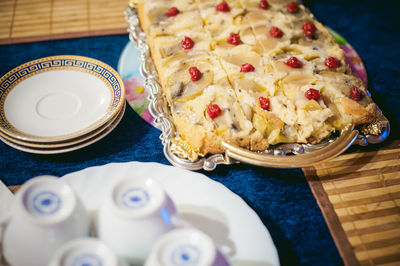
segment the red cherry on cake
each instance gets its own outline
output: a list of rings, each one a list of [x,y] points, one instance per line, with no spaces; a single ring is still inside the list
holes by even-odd
[[[207,107],[207,112],[211,119],[213,119],[220,115],[222,112],[222,111],[218,105],[216,104],[212,104]]]
[[[311,88],[305,92],[305,97],[309,100],[314,100],[318,101],[320,97],[320,94],[318,90]]]
[[[360,90],[357,86],[352,86],[350,90],[350,96],[353,100],[358,101],[361,99],[362,95],[361,91]]]
[[[304,22],[303,26],[302,27],[304,34],[307,38],[312,39],[314,34],[315,33],[317,29],[315,25],[313,23],[309,22]]]
[[[202,74],[197,67],[190,67],[189,70],[188,70],[191,77],[192,82],[193,81],[197,81],[201,78]]]
[[[340,63],[340,62],[337,58],[333,57],[329,57],[325,59],[325,65],[330,69],[334,70],[338,68]]]
[[[271,36],[275,38],[279,38],[283,36],[283,34],[282,30],[281,30],[277,27],[271,27],[269,31],[270,36]]]
[[[261,108],[268,111],[270,110],[270,102],[269,98],[261,97],[259,97],[259,100]]]
[[[291,57],[285,62],[283,63],[290,67],[295,68],[300,68],[302,65],[301,61],[299,61],[297,57]]]
[[[255,70],[254,66],[248,63],[246,63],[242,65],[241,68],[241,72],[253,72]]]
[[[265,10],[269,8],[269,5],[267,1],[265,0],[261,0],[259,3],[258,8],[261,9]]]
[[[238,45],[240,42],[240,38],[239,34],[234,33],[230,33],[230,35],[227,40],[228,43],[234,45]]]
[[[226,2],[224,1],[222,2],[216,6],[216,10],[222,12],[230,12],[230,8]]]
[[[179,14],[179,10],[175,7],[171,7],[167,12],[166,14],[168,17],[172,17],[177,15]]]
[[[192,49],[194,45],[194,41],[189,37],[185,36],[181,43],[183,49],[187,50]]]
[[[297,13],[299,9],[298,3],[296,2],[292,2],[288,4],[287,4],[286,8],[289,13]]]

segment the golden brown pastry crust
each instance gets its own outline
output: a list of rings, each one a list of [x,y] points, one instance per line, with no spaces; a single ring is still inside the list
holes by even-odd
[[[202,0],[193,1],[173,0],[158,0],[148,1],[140,0],[137,5],[141,25],[146,34],[152,55],[165,95],[170,106],[175,126],[182,140],[201,155],[224,152],[221,144],[222,140],[235,143],[240,146],[252,150],[264,150],[271,144],[296,142],[303,143],[317,143],[334,131],[352,122],[357,125],[371,122],[378,113],[377,107],[367,95],[362,102],[357,102],[349,98],[350,85],[358,86],[361,91],[365,91],[361,81],[352,75],[344,59],[344,53],[324,26],[309,15],[301,5],[298,14],[291,14],[285,11],[286,4],[293,1],[269,0],[270,10],[261,10],[257,8],[259,0],[227,0],[231,12],[219,12],[215,11],[216,1]],[[202,72],[208,71],[198,83],[190,81],[185,75],[190,66],[203,65]],[[304,22],[311,22],[318,28],[312,41],[304,36],[301,27]],[[222,110],[222,114],[213,120],[207,113],[207,107],[211,104],[218,104]],[[305,91],[312,86],[321,93],[320,99],[310,101],[304,97]],[[196,44],[192,50],[185,50],[180,47],[180,43],[184,36],[190,36]],[[333,70],[326,67],[324,60],[330,55],[340,60],[339,68]],[[302,68],[290,68],[284,63],[291,56],[297,56],[302,63]],[[236,46],[226,43],[230,32],[239,33],[242,42]],[[260,96],[271,98],[271,110],[265,110],[261,108],[258,100]],[[284,33],[282,38],[273,38],[269,36],[269,29],[273,26],[278,26]],[[250,73],[240,73],[240,65],[250,61],[255,67],[255,71]],[[177,17],[168,18],[165,14],[172,5],[181,10]]]

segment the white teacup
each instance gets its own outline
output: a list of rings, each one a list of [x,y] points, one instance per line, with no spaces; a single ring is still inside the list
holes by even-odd
[[[148,258],[145,263],[145,266],[229,266],[227,259],[219,252],[211,238],[200,230],[187,227],[189,228],[183,228],[172,230],[164,235],[155,243]]]
[[[126,266],[127,264],[120,260],[118,257],[105,243],[98,239],[94,238],[79,238],[70,241],[66,243],[55,252],[49,265],[50,266],[78,266],[85,265],[98,266],[102,265],[107,266]]]
[[[75,238],[88,236],[89,232],[89,218],[87,213],[82,204],[70,187],[64,181],[52,176],[42,176],[31,179],[24,184],[16,194],[12,204],[10,219],[7,224],[4,232],[3,243],[3,254],[8,263],[15,266],[37,265],[42,266],[48,264],[53,254],[61,245],[70,240]]]
[[[161,185],[153,179],[142,177],[132,177],[128,178],[123,178],[111,187],[99,212],[98,221],[98,237],[106,243],[121,257],[133,264],[143,264],[149,253],[152,246],[160,236],[174,228],[173,221],[176,211],[175,206],[171,199],[166,193]]]

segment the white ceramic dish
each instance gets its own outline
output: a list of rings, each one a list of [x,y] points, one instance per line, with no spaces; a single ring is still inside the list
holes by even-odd
[[[11,214],[4,231],[3,242],[1,251],[10,265],[17,266],[41,266],[48,265],[54,252],[66,242],[77,238],[88,237],[90,232],[89,214],[73,190],[69,187],[67,183],[54,176],[40,176],[29,180],[16,192],[14,200],[11,205]]]
[[[105,195],[102,206],[98,212],[97,227],[97,237],[106,243],[118,255],[126,261],[134,265],[142,265],[145,261],[152,247],[160,237],[174,228],[174,222],[176,215],[176,209],[175,205],[160,183],[147,176],[140,176],[130,175],[121,179],[115,178],[116,182],[110,187],[107,195]],[[119,228],[118,232],[115,228]]]
[[[1,248],[2,242],[3,228],[3,223],[5,223],[8,219],[10,214],[9,209],[10,204],[12,203],[13,195],[12,193],[4,183],[0,180],[0,250]],[[0,266],[1,264],[2,258],[2,254],[0,251]]]
[[[106,244],[99,240],[95,238],[79,238],[66,243],[59,249],[56,252],[53,256],[49,266],[72,265],[76,266],[83,265],[94,265],[115,266],[128,266],[118,258],[114,251],[109,248]]]
[[[108,121],[104,124],[92,131],[88,133],[78,137],[68,140],[60,142],[54,142],[46,143],[36,142],[24,141],[10,136],[0,131],[0,137],[12,143],[23,146],[30,147],[36,149],[57,149],[78,144],[88,140],[92,138],[101,132],[114,123],[114,122],[121,114],[125,107],[123,107],[119,113],[118,113]]]
[[[60,146],[49,144],[43,144],[38,147],[28,146],[30,144],[21,142],[15,142],[11,137],[6,137],[2,134],[0,134],[0,140],[6,144],[16,149],[26,152],[38,154],[55,154],[68,152],[83,148],[98,141],[103,138],[111,132],[118,125],[122,118],[125,112],[126,105],[123,104],[122,108],[113,121],[109,121],[106,125],[88,135],[84,136],[82,141],[73,142],[69,145],[64,145]]]
[[[88,210],[96,212],[100,207],[109,187],[114,183],[116,179],[128,176],[141,176],[150,177],[161,183],[176,205],[180,216],[184,219],[212,237],[217,246],[234,266],[279,265],[279,256],[268,231],[257,215],[240,197],[233,193],[220,183],[216,182],[201,174],[174,167],[153,163],[127,162],[129,163],[114,163],[96,167],[92,167],[63,176],[62,179],[71,185],[74,190],[81,198]]]
[[[182,265],[205,266],[230,266],[226,259],[217,249],[212,239],[201,231],[194,228],[186,227],[188,228],[183,228],[175,229],[165,234],[161,237],[158,240],[153,246],[151,252],[144,265],[147,266],[175,266]]]
[[[121,110],[125,97],[125,92],[123,82],[116,71],[104,63],[88,57],[63,55],[43,58],[28,62],[10,71],[0,79],[0,130],[4,133],[16,138],[26,141],[47,142],[54,142],[66,140],[77,137],[92,131],[104,124]]]

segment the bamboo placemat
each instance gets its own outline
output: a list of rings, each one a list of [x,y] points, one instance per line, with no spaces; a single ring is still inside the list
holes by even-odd
[[[337,247],[346,265],[400,265],[400,143],[391,148],[367,152],[359,152],[342,155],[330,161],[314,167],[303,169],[312,191],[323,213]]]
[[[125,33],[128,26],[123,13],[128,4],[128,0],[0,0],[0,44],[6,44],[47,40],[77,37],[119,34]]]

